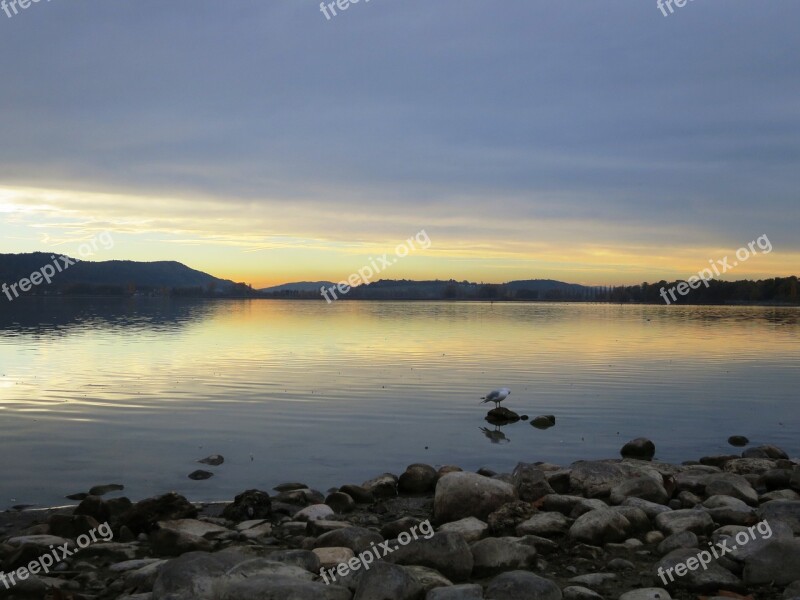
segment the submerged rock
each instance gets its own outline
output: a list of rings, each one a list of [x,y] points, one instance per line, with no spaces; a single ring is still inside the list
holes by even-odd
[[[500,407],[489,410],[485,419],[490,423],[494,425],[501,425],[513,423],[520,420],[520,416],[513,411],[504,407]]]

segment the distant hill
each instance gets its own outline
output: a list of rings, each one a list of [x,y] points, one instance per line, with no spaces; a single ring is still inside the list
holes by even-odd
[[[142,262],[116,260],[97,262],[82,261],[66,266],[59,260],[54,260],[55,254],[36,252],[24,254],[0,254],[0,282],[10,286],[50,265],[57,263],[63,269],[51,277],[51,283],[42,282],[25,293],[18,289],[21,294],[28,295],[61,294],[107,294],[116,295],[147,294],[226,295],[242,289],[243,284],[217,278],[174,261]]]
[[[287,292],[313,292],[319,294],[321,288],[324,287],[328,288],[336,284],[332,282],[328,281],[319,281],[315,282],[303,282],[289,283],[260,289],[259,291],[263,293],[272,294]]]

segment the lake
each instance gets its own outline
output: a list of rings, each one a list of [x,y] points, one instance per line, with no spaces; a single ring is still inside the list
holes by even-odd
[[[269,489],[284,481],[301,481],[319,489],[360,482],[386,471],[397,473],[413,462],[508,471],[519,461],[566,463],[581,459],[618,457],[623,442],[642,435],[655,441],[658,459],[675,462],[737,451],[725,442],[733,434],[747,435],[753,444],[771,443],[799,456],[800,310],[796,308],[747,307],[693,307],[552,303],[447,303],[266,301],[183,301],[152,299],[52,299],[4,303],[0,317],[0,449],[3,457],[0,509],[20,504],[44,506],[67,504],[63,497],[101,483],[122,483],[133,500],[175,489],[193,500],[227,500],[247,488]],[[478,403],[486,392],[504,385],[513,390],[504,405],[523,415],[555,414],[557,426],[541,431],[522,421],[499,430],[484,421],[487,407]],[[210,468],[195,462],[211,454],[224,454],[225,464]],[[199,467],[215,472],[213,479],[193,481],[186,476]]]

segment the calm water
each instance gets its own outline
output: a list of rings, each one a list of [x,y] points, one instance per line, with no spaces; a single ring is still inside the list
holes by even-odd
[[[575,304],[400,303],[241,301],[196,302],[52,299],[3,305],[0,321],[0,509],[16,504],[63,505],[65,496],[99,483],[122,482],[133,499],[174,489],[196,500],[224,500],[249,487],[268,489],[286,480],[301,480],[320,489],[355,482],[417,462],[509,470],[519,460],[565,463],[584,458],[615,457],[623,442],[640,435],[654,439],[660,460],[679,461],[732,450],[725,442],[730,434],[745,434],[755,443],[775,443],[794,455],[800,455],[798,393],[800,386],[800,310],[787,308],[626,306]],[[486,408],[478,404],[480,395],[501,385],[513,388],[507,406],[525,415],[556,414],[557,426],[544,432],[522,422],[502,428],[508,443],[492,443],[482,430]],[[227,459],[210,481],[188,480],[197,460],[217,452]]]

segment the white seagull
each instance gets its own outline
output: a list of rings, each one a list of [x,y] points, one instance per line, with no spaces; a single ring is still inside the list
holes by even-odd
[[[489,394],[482,398],[482,403],[494,402],[496,404],[496,408],[500,408],[500,403],[506,399],[511,393],[510,388],[500,388],[489,393]]]

